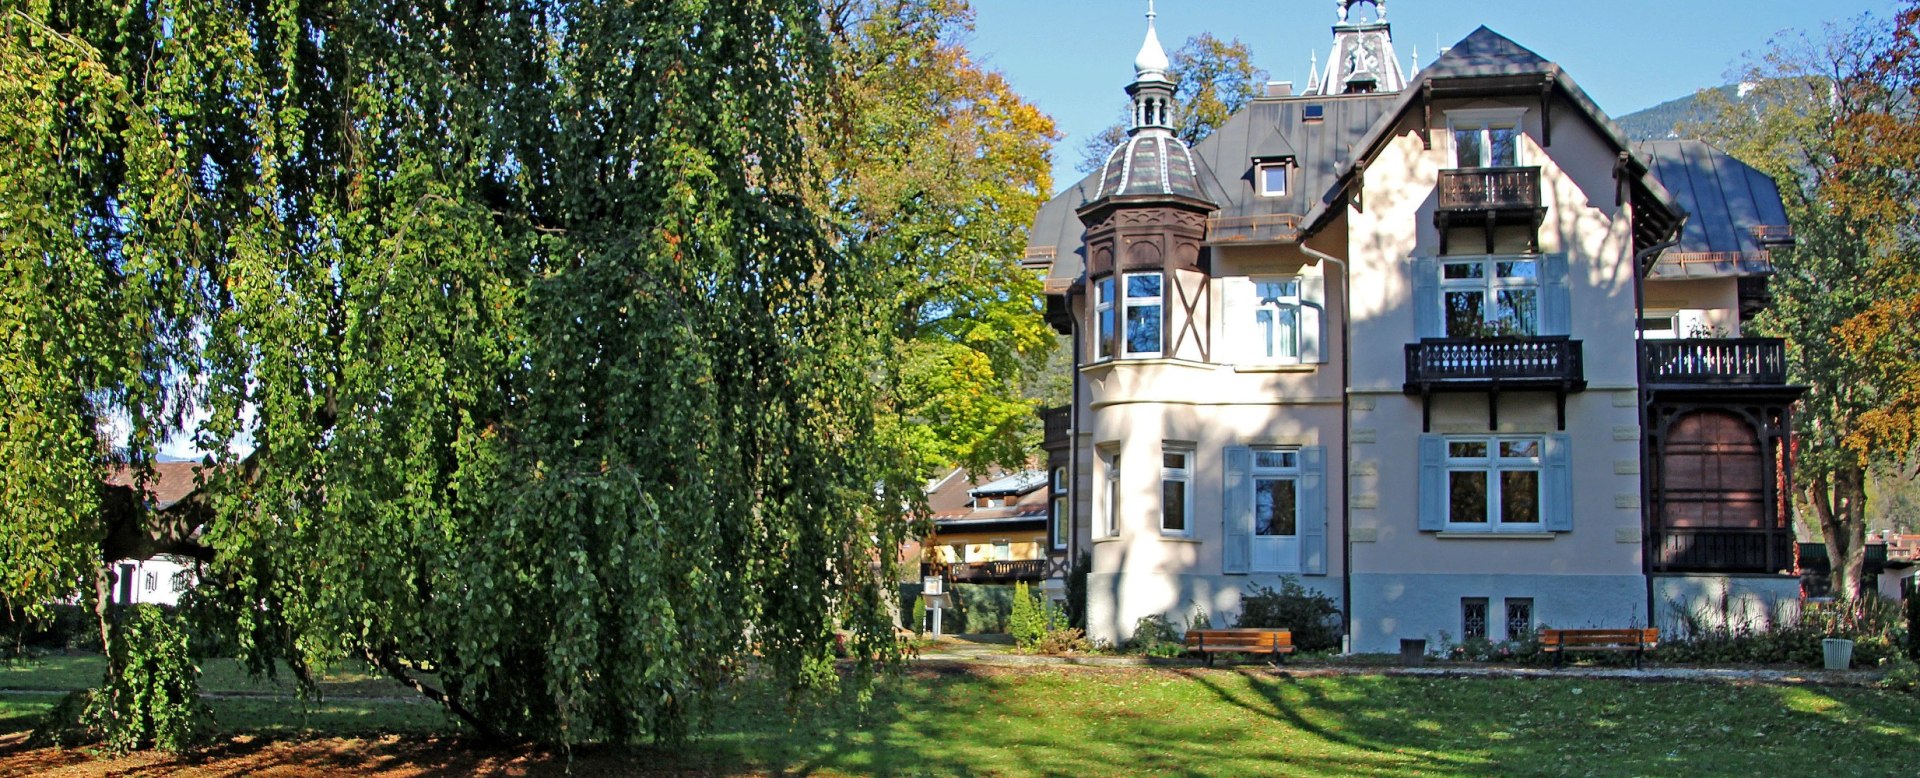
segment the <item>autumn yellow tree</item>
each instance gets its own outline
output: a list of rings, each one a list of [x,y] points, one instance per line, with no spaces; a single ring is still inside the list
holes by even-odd
[[[1797,501],[1817,519],[1832,561],[1834,591],[1849,598],[1863,592],[1867,483],[1874,472],[1912,459],[1915,411],[1920,405],[1920,334],[1913,321],[1920,308],[1915,247],[1920,136],[1915,124],[1914,3],[1910,1],[1892,25],[1867,16],[1847,26],[1831,25],[1820,34],[1788,33],[1776,39],[1743,76],[1747,96],[1735,102],[1716,92],[1702,92],[1702,99],[1717,106],[1717,119],[1699,130],[1730,152],[1778,180],[1798,244],[1775,252],[1774,303],[1756,322],[1762,331],[1788,339],[1791,380],[1809,387],[1795,413]]]

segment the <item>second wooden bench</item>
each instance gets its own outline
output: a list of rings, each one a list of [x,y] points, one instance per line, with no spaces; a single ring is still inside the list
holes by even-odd
[[[1186,632],[1184,646],[1187,651],[1201,654],[1208,666],[1212,666],[1214,654],[1227,652],[1261,654],[1267,654],[1276,662],[1283,662],[1285,655],[1294,652],[1290,629],[1233,628],[1229,629],[1194,629]]]
[[[1627,629],[1541,629],[1540,638],[1542,650],[1555,656],[1555,666],[1561,666],[1567,652],[1632,652],[1635,668],[1639,667],[1644,654],[1657,646],[1658,632],[1657,628],[1633,628]]]

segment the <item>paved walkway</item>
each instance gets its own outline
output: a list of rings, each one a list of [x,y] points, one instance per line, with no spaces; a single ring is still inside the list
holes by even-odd
[[[1219,664],[1224,668],[1256,669],[1266,667],[1279,674],[1297,677],[1337,675],[1398,675],[1428,677],[1526,678],[1586,678],[1643,681],[1673,681],[1799,685],[1872,686],[1882,678],[1883,672],[1870,670],[1831,671],[1804,669],[1738,668],[1711,668],[1687,666],[1649,666],[1637,668],[1586,666],[1550,667],[1442,662],[1412,667],[1335,660],[1311,660],[1274,665],[1251,661]],[[970,663],[1004,666],[1069,665],[1077,666],[1198,668],[1204,665],[1198,659],[1176,658],[1170,659],[1128,655],[1087,655],[1053,656],[1016,653],[1002,636],[951,636],[921,650],[915,661]]]

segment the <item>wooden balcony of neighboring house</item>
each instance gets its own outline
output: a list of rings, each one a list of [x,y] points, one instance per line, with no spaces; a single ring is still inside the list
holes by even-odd
[[[1662,573],[1721,573],[1784,574],[1796,569],[1794,532],[1784,528],[1769,529],[1699,528],[1675,527],[1657,530],[1654,539],[1653,570]]]
[[[949,583],[1003,584],[1018,582],[1038,582],[1047,578],[1050,570],[1050,561],[1046,559],[1033,559],[941,564],[937,563],[922,563],[922,575],[944,575]]]
[[[1787,382],[1786,348],[1783,340],[1771,338],[1731,338],[1721,339],[1648,340],[1641,343],[1640,350],[1645,367],[1645,381],[1651,386],[1699,387],[1784,386]]]
[[[1207,221],[1207,241],[1212,244],[1235,243],[1253,244],[1291,242],[1299,239],[1301,216],[1296,214],[1264,214],[1247,216],[1212,216]]]
[[[1565,429],[1565,395],[1585,390],[1583,342],[1563,336],[1512,336],[1484,338],[1429,338],[1406,346],[1406,379],[1403,392],[1423,397],[1423,429],[1430,431],[1431,394],[1446,392],[1483,392],[1489,394],[1489,429],[1498,428],[1498,395],[1503,391],[1551,391],[1558,400],[1560,429]]]
[[[1540,167],[1477,167],[1440,170],[1434,221],[1440,236],[1441,254],[1449,252],[1449,233],[1453,228],[1480,227],[1484,229],[1487,254],[1495,253],[1495,230],[1502,225],[1520,225],[1529,227],[1529,252],[1538,252],[1538,230],[1545,214]]]
[[[1042,409],[1039,413],[1042,419],[1043,431],[1042,448],[1048,450],[1064,449],[1069,446],[1071,429],[1071,405],[1063,405]]]

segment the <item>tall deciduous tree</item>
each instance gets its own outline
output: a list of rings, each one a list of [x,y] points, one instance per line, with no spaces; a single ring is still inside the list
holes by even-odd
[[[1791,379],[1809,387],[1796,412],[1798,500],[1817,518],[1829,550],[1835,591],[1850,597],[1863,592],[1867,483],[1871,470],[1906,460],[1910,448],[1887,447],[1884,425],[1891,402],[1906,392],[1901,372],[1913,370],[1914,352],[1898,353],[1903,330],[1886,319],[1897,301],[1913,297],[1899,279],[1913,277],[1916,157],[1907,138],[1913,125],[1913,85],[1885,63],[1911,34],[1867,17],[1850,26],[1829,26],[1821,37],[1792,32],[1778,39],[1744,77],[1755,91],[1737,105],[1710,91],[1702,99],[1720,103],[1719,119],[1704,129],[1706,136],[1779,181],[1798,244],[1775,252],[1774,303],[1759,319],[1761,329],[1788,339]]]
[[[0,165],[0,261],[7,263],[0,491],[5,594],[22,605],[74,590],[100,562],[101,419],[129,414],[136,459],[195,405],[210,416],[198,434],[215,467],[196,504],[207,512],[211,609],[238,623],[242,648],[255,660],[365,658],[489,734],[569,742],[676,737],[747,651],[798,688],[832,683],[833,631],[846,628],[863,663],[894,652],[882,587],[903,536],[896,497],[918,485],[910,447],[882,422],[900,286],[891,269],[836,238],[809,138],[819,137],[833,54],[816,4],[807,0],[606,4],[522,0],[420,7],[339,0],[120,2],[33,3],[0,11],[0,133],[13,142]]]
[[[1021,393],[1044,366],[1055,340],[1040,314],[1038,278],[1019,264],[1028,226],[1050,190],[1049,149],[1055,135],[1053,122],[1013,92],[1002,76],[973,61],[960,41],[971,29],[972,11],[963,0],[834,0],[825,8],[838,72],[817,146],[831,165],[830,204],[841,244],[857,261],[884,272],[894,363],[885,383],[894,413],[882,420],[909,442],[926,474],[958,464],[980,473],[991,465],[1018,466],[1028,457],[1034,441],[1034,404]]]
[[[1202,33],[1189,39],[1169,56],[1169,76],[1176,84],[1176,136],[1191,145],[1205,139],[1259,95],[1268,77],[1267,71],[1254,67],[1249,47],[1237,39],[1223,41],[1208,33]],[[1111,151],[1125,139],[1128,127],[1124,118],[1086,140],[1083,146],[1083,158],[1076,168],[1083,172],[1091,172],[1103,165]],[[1130,111],[1122,110],[1121,115],[1125,117]]]

